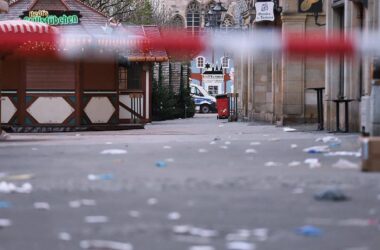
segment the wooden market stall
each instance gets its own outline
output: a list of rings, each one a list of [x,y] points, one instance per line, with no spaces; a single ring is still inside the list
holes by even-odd
[[[75,51],[72,56],[64,58],[53,56],[41,56],[31,53],[24,57],[14,54],[10,54],[3,58],[3,65],[0,76],[2,87],[2,110],[1,121],[4,128],[12,131],[23,132],[37,132],[112,129],[123,129],[143,127],[151,118],[151,90],[152,84],[151,67],[153,62],[165,61],[169,59],[164,51],[129,49],[111,53],[101,50],[86,52],[85,48],[80,51]],[[22,20],[47,23],[55,27],[61,32],[75,32],[90,37],[95,33],[109,32],[109,19],[101,13],[90,7],[76,0],[19,0],[9,6],[9,12],[0,16],[0,20]],[[118,27],[119,31],[146,37],[160,35],[158,28],[154,26]],[[75,41],[79,44],[85,41]]]

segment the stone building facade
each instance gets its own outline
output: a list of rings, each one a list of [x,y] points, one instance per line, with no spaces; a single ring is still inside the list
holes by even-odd
[[[4,13],[4,12],[8,11],[8,7],[9,9],[8,4],[6,1],[2,0],[0,0],[0,13]]]
[[[233,81],[230,76],[233,72],[234,65],[232,56],[226,51],[204,51],[194,57],[191,63],[191,68],[192,74],[190,75],[193,83],[199,84],[206,88],[210,93],[215,91],[215,87],[219,90],[215,92],[223,93],[232,89],[233,87]],[[188,33],[195,35],[207,31],[208,16],[207,13],[212,5],[218,2],[214,0],[161,0],[162,8],[164,8],[169,15],[169,26],[176,28],[182,28],[186,29]],[[245,0],[239,0],[235,1],[231,0],[221,0],[222,6],[228,10],[222,14],[221,21],[221,26],[217,29],[231,29],[240,28],[241,18],[240,19],[241,7],[245,4]],[[228,66],[223,69],[224,78],[227,79],[223,83],[215,84],[215,86],[206,86],[202,80],[203,73],[209,69],[204,66],[208,64],[212,67],[219,68],[223,66],[223,60],[228,60]],[[199,58],[203,58],[203,66],[199,66]],[[163,68],[168,66],[163,64]],[[178,67],[173,65],[173,69]]]
[[[313,88],[325,86],[325,59],[297,57],[289,57],[284,54],[283,55],[249,56],[244,55],[235,57],[235,90],[239,95],[240,116],[248,120],[260,120],[267,121],[281,125],[292,122],[315,122],[317,119],[317,96]],[[245,27],[253,32],[264,28],[267,30],[275,29],[279,32],[295,32],[306,36],[311,33],[316,32],[324,32],[325,28],[325,8],[319,14],[316,20],[314,13],[299,13],[300,1],[292,0],[274,0],[275,6],[275,21],[254,22],[256,14],[254,6],[256,2],[264,2],[256,0],[247,1],[247,7],[242,14]],[[269,0],[265,2],[272,2]]]
[[[326,91],[325,100],[329,100],[339,98],[353,100],[349,105],[349,130],[355,132],[362,131],[369,132],[380,129],[380,114],[372,113],[377,111],[372,108],[380,107],[380,103],[371,104],[371,94],[374,102],[380,96],[375,97],[378,86],[372,84],[371,68],[374,57],[358,58],[350,58],[346,57],[341,59],[333,58],[326,58]],[[378,0],[326,0],[327,28],[327,34],[331,35],[338,31],[348,35],[355,31],[359,30],[364,33],[371,32],[379,32],[379,13],[380,4]],[[325,113],[327,130],[336,130],[336,105],[330,102],[326,101],[326,108]],[[342,127],[345,122],[344,112],[340,113],[339,122]],[[341,110],[345,108],[342,104]]]

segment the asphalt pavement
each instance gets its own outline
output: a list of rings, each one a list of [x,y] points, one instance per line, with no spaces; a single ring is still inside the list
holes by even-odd
[[[0,250],[49,250],[66,249],[123,250],[315,250],[380,250],[380,173],[361,173],[359,134],[331,134],[314,131],[314,124],[285,128],[267,124],[249,123],[229,123],[224,120],[217,120],[215,115],[197,115],[195,118],[151,123],[143,130],[41,134],[9,134],[6,141],[0,141]],[[347,201],[315,200],[315,195],[325,191],[346,195]]]

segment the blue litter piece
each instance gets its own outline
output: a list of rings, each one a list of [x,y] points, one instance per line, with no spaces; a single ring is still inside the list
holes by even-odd
[[[321,235],[322,234],[322,230],[316,227],[307,225],[309,226],[304,226],[300,228],[297,229],[297,233],[300,235],[306,236],[309,237],[316,237]]]
[[[0,201],[0,209],[3,208],[10,208],[12,206],[10,202],[6,201]]]
[[[156,163],[156,167],[161,168],[165,168],[167,165],[167,163],[163,161],[157,161]]]
[[[339,142],[333,142],[335,143],[331,143],[329,146],[332,148],[336,148],[341,146],[341,143]]]
[[[103,174],[98,176],[100,180],[112,180],[114,178],[113,174]]]

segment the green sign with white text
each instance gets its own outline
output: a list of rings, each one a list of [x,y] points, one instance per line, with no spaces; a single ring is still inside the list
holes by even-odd
[[[19,17],[23,19],[23,20],[35,22],[43,23],[54,26],[72,25],[76,25],[80,23],[80,18],[83,16],[81,16],[79,11],[65,11],[37,10],[33,10],[31,11],[26,11]]]

